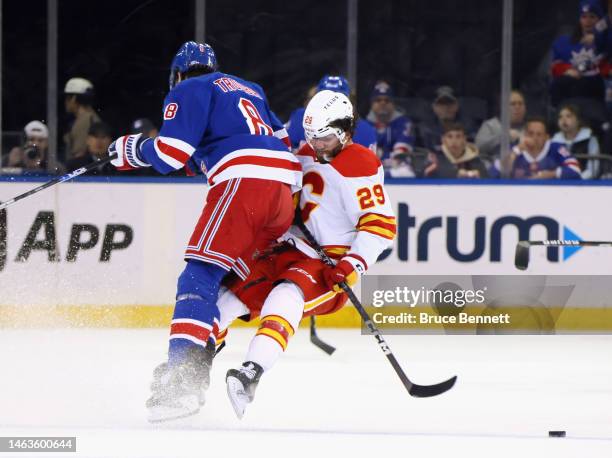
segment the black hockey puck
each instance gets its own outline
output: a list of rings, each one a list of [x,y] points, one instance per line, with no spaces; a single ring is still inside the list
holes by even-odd
[[[565,437],[566,435],[566,431],[549,431],[549,437]]]

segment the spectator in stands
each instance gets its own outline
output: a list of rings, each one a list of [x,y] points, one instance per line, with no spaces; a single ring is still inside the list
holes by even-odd
[[[600,101],[604,101],[604,81],[601,75],[608,76],[608,66],[607,59],[597,49],[595,45],[595,26],[603,16],[603,12],[598,0],[582,0],[580,3],[579,20],[572,35],[563,35],[554,41],[552,51],[552,60],[551,71],[552,75],[551,94],[551,102],[556,108],[566,99],[576,97],[592,98]]]
[[[441,140],[444,129],[444,124],[454,122],[460,122],[464,127],[468,140],[473,139],[475,131],[474,123],[469,118],[460,112],[460,107],[459,102],[452,88],[448,86],[442,86],[437,89],[433,103],[432,108],[434,115],[431,120],[422,122],[419,126],[419,133],[422,146],[432,151],[440,151]]]
[[[608,64],[608,73],[603,72],[605,87],[605,97],[607,116],[609,120],[612,119],[612,0],[608,0],[608,13],[595,25],[595,42],[597,53],[603,55]],[[604,151],[610,151],[612,147],[612,127],[609,122],[604,130],[604,145],[608,144],[611,147]]]
[[[64,91],[65,97],[65,111],[74,117],[74,119],[69,132],[65,134],[64,138],[66,149],[66,160],[82,156],[86,153],[87,147],[87,138],[90,127],[93,123],[100,122],[100,118],[93,107],[94,89],[92,83],[86,79],[76,77],[67,81]]]
[[[147,118],[138,118],[132,123],[131,130],[131,134],[142,134],[146,137],[154,138],[154,137],[158,136],[159,132],[158,128],[154,125],[152,121]]]
[[[527,120],[523,137],[520,143],[513,150],[510,156],[512,162],[511,177],[521,179],[525,178],[538,179],[581,179],[581,172],[579,163],[571,154],[565,145],[551,142],[549,137],[546,120],[539,117],[532,117]]]
[[[600,155],[599,142],[589,127],[583,126],[578,107],[574,105],[568,104],[562,106],[558,115],[558,126],[560,130],[552,137],[552,142],[560,143],[565,145],[572,155]],[[583,179],[594,179],[599,177],[599,160],[593,160],[579,159],[582,170],[581,175]]]
[[[40,121],[35,120],[28,123],[24,128],[24,140],[23,145],[12,148],[9,153],[7,162],[3,167],[19,169],[22,173],[26,174],[37,173],[35,174],[47,173],[48,138],[49,134],[47,126]],[[54,173],[62,173],[65,169],[59,163]]]
[[[371,107],[366,120],[376,129],[377,137],[377,153],[383,163],[385,170],[392,176],[415,177],[414,173],[410,164],[409,156],[414,146],[414,138],[412,130],[412,121],[396,108],[393,99],[394,94],[391,86],[386,81],[378,81],[375,85],[371,95]]]
[[[108,157],[108,148],[113,140],[113,133],[111,127],[107,124],[103,122],[96,122],[90,126],[86,140],[86,152],[67,161],[67,168],[70,170],[75,170],[81,167],[86,166],[94,162],[101,161]],[[116,175],[116,168],[109,163],[100,166],[87,173],[90,175]]]
[[[498,115],[483,122],[476,136],[475,142],[480,152],[481,157],[491,163],[494,161],[495,157],[499,156],[502,132],[502,125]],[[519,90],[512,90],[510,97],[510,130],[509,134],[512,147],[518,144],[523,131],[527,110],[524,96]]]
[[[429,178],[487,178],[488,174],[485,165],[479,156],[478,150],[476,146],[467,142],[467,138],[465,130],[462,124],[455,122],[451,122],[444,125],[444,132],[441,138],[441,150],[429,153],[428,161],[424,171],[424,177]]]
[[[316,92],[323,90],[329,90],[342,93],[351,99],[353,106],[356,106],[355,96],[351,94],[349,83],[343,76],[325,75],[319,82],[314,93],[310,96],[310,90],[308,100],[305,105]],[[305,107],[297,108],[290,116],[290,120],[285,125],[292,143],[292,148],[296,150],[306,143],[302,124]],[[373,127],[367,122],[355,116],[356,122],[355,134],[353,138],[354,142],[376,151],[376,133]]]
[[[596,52],[606,57],[609,65],[608,74],[603,77],[610,77],[612,73],[612,60],[612,0],[608,0],[608,12],[595,24],[594,29]]]

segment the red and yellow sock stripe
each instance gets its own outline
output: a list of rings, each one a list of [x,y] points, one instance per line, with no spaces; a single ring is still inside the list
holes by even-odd
[[[270,337],[278,343],[284,351],[287,347],[289,338],[293,335],[295,331],[289,322],[282,317],[277,315],[267,315],[261,319],[261,323],[256,335],[264,335]]]

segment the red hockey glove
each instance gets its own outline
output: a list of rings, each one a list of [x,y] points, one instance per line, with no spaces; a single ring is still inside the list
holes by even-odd
[[[111,164],[121,171],[131,170],[143,167],[149,167],[150,165],[140,156],[140,149],[143,142],[147,140],[147,138],[142,138],[142,134],[138,134],[134,135],[127,135],[120,137],[111,144],[108,149],[109,155],[117,154],[117,157],[111,161]]]
[[[345,282],[350,287],[356,284],[358,278],[358,274],[352,263],[342,258],[334,267],[329,267],[323,271],[323,276],[327,286],[337,292],[343,292],[342,288],[337,283]]]

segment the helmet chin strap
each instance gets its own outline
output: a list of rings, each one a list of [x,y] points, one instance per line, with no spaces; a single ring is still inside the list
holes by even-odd
[[[348,142],[347,133],[339,128],[335,128],[333,132],[338,139],[343,148],[344,147],[345,147]]]

